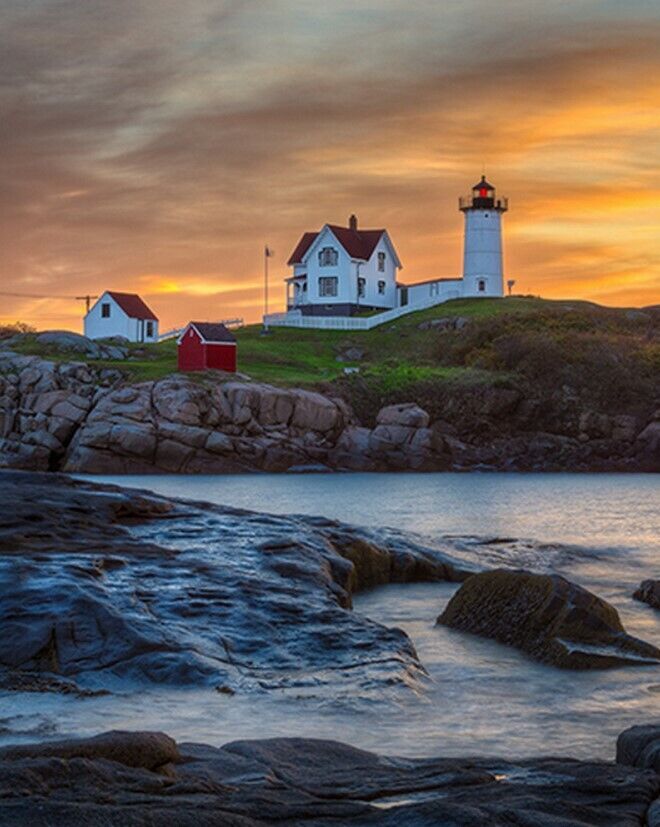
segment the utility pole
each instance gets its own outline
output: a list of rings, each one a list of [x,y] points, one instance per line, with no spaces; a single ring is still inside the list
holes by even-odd
[[[98,296],[85,295],[83,296],[76,296],[74,300],[85,301],[86,313],[89,313],[91,306],[91,301],[98,299]]]
[[[264,247],[264,318],[262,335],[268,335],[270,331],[269,331],[267,319],[269,307],[269,297],[268,293],[269,287],[268,281],[269,275],[269,258],[273,257],[274,251],[269,248],[267,244]]]

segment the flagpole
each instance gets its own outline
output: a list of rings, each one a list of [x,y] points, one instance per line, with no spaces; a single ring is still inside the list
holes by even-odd
[[[263,329],[262,333],[265,335],[269,333],[268,322],[267,322],[269,298],[268,293],[269,283],[268,285],[269,269],[269,259],[272,253],[267,244],[264,247],[264,316]]]

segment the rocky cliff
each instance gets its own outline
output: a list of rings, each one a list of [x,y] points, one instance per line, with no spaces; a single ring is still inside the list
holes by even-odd
[[[0,350],[0,466],[36,470],[60,470],[82,473],[217,473],[256,470],[442,470],[480,468],[511,470],[657,470],[660,466],[660,410],[647,422],[626,415],[614,416],[585,411],[574,436],[529,430],[494,439],[477,424],[467,435],[444,419],[434,419],[414,402],[382,407],[372,428],[359,422],[347,401],[308,390],[281,388],[219,374],[192,378],[175,374],[156,381],[127,384],[119,371],[74,361],[54,361]],[[473,405],[478,405],[483,420],[509,417],[512,407],[523,403],[518,393],[494,387],[475,391]],[[460,411],[451,410],[452,420],[460,419]]]

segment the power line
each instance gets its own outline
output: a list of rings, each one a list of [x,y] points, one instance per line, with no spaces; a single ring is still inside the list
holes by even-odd
[[[4,296],[21,298],[42,299],[76,300],[78,298],[74,296],[58,296],[52,295],[30,294],[1,291],[0,292],[0,296]]]

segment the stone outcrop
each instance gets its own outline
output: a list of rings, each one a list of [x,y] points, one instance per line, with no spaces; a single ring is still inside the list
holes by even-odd
[[[642,769],[652,769],[660,774],[660,724],[634,726],[624,731],[617,740],[616,753],[616,763],[638,767]]]
[[[468,578],[450,601],[437,623],[459,630],[491,638],[499,642],[519,648],[537,660],[560,667],[579,669],[600,668],[624,664],[639,665],[660,663],[660,650],[650,644],[632,637],[625,632],[615,608],[599,597],[557,575],[536,574],[524,571],[495,570],[476,574]]]
[[[177,744],[162,733],[110,732],[96,738],[0,749],[0,822],[7,827],[75,825],[94,827],[142,827],[171,824],[180,827],[237,827],[351,825],[355,827],[433,827],[440,824],[455,827],[530,825],[539,827],[638,827],[642,824],[658,825],[652,820],[660,784],[657,768],[629,761],[630,731],[620,737],[626,747],[620,763],[575,761],[569,758],[493,759],[475,757],[407,759],[377,755],[334,741],[290,738],[230,742],[221,747],[190,743]]]
[[[660,610],[660,580],[649,579],[642,582],[637,590],[633,594],[634,599],[644,602],[653,608]]]
[[[420,580],[462,580],[472,569],[442,550],[421,545],[396,532],[374,533],[325,519],[278,517],[164,498],[145,493],[73,481],[61,475],[5,471],[0,474],[0,685],[6,688],[85,692],[159,684],[211,687],[227,693],[295,692],[303,696],[364,699],[421,690],[426,676],[408,636],[397,628],[386,628],[350,611],[352,592],[371,585]]]
[[[519,418],[530,404],[515,388],[475,388],[468,411],[463,409],[464,400],[448,398],[444,418],[434,420],[415,402],[382,407],[372,428],[359,423],[347,402],[307,390],[284,389],[221,374],[200,378],[174,374],[158,381],[127,384],[119,371],[79,362],[57,362],[16,354],[4,347],[0,351],[0,467],[92,473],[222,473],[255,470],[272,471],[301,470],[418,471],[486,469],[515,470],[618,469],[627,470],[660,468],[660,421],[646,423],[628,415],[612,417],[589,411],[580,418],[574,435],[528,431],[498,436],[489,435],[489,423],[507,421],[515,413]],[[452,422],[464,423],[461,434]],[[66,334],[41,334],[60,337]]]

